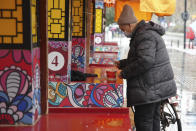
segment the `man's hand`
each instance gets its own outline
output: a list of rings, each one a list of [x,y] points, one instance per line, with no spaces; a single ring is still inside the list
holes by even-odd
[[[117,68],[120,68],[120,61],[115,61],[114,63]]]

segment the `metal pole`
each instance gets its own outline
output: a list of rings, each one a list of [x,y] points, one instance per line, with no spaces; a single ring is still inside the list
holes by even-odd
[[[186,25],[187,19],[184,19],[184,50],[186,47]],[[184,5],[184,13],[187,14],[187,0],[183,1],[185,2]]]

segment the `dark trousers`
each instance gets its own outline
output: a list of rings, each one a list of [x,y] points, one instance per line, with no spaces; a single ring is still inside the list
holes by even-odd
[[[134,122],[135,120],[136,131],[160,131],[160,104],[162,103],[158,102],[156,103],[152,103],[143,105],[139,105],[134,107],[135,109]]]

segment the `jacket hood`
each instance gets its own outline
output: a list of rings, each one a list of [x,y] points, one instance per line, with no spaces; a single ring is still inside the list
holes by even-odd
[[[161,35],[161,36],[165,34],[165,29],[161,26],[151,21],[147,23],[143,20],[139,22],[135,28],[132,34],[132,38],[133,37],[139,33],[142,32],[146,30],[152,30],[156,32]]]

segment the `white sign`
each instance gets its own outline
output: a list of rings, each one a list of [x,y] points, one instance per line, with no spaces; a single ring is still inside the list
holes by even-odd
[[[48,56],[48,68],[53,71],[57,71],[63,68],[65,61],[64,62],[64,57],[60,52],[52,51],[54,52],[50,52]]]
[[[95,42],[96,44],[100,44],[102,41],[101,37],[95,37]]]

